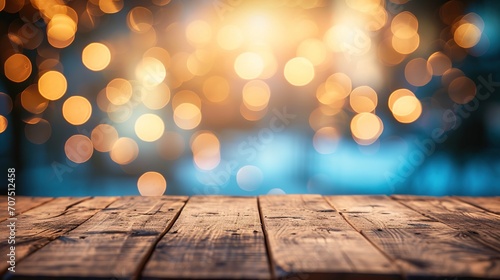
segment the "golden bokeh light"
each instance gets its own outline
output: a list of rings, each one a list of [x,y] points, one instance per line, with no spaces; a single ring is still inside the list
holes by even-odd
[[[189,42],[195,46],[204,45],[210,42],[212,35],[212,29],[210,25],[205,21],[201,20],[196,20],[190,23],[189,23],[186,29],[186,37],[188,41]]]
[[[211,76],[204,81],[203,86],[203,92],[206,98],[210,101],[216,103],[221,102],[227,99],[229,95],[230,87],[228,81],[224,78],[220,76]]]
[[[98,4],[101,11],[105,13],[110,14],[118,13],[123,8],[124,4],[123,0],[98,0]]]
[[[378,97],[376,92],[371,87],[367,86],[361,86],[354,89],[353,90],[350,95],[350,99],[349,99],[351,107],[354,111],[358,113],[369,112],[373,112],[378,104]]]
[[[7,129],[8,125],[8,121],[6,117],[2,115],[0,115],[0,134],[2,133]]]
[[[146,142],[153,142],[159,139],[163,134],[165,127],[162,119],[158,116],[154,114],[143,114],[136,120],[134,128],[137,136],[142,140]]]
[[[190,130],[196,128],[200,124],[202,117],[201,113],[200,108],[195,105],[191,103],[180,103],[174,110],[174,121],[177,126],[182,129],[186,130]]]
[[[199,108],[201,108],[202,101],[198,94],[190,90],[183,90],[176,92],[173,98],[172,99],[172,106],[175,110],[180,104],[185,103],[190,103],[194,105]]]
[[[102,152],[107,152],[111,151],[112,147],[119,137],[117,130],[111,125],[107,124],[100,124],[94,128],[91,133],[91,140],[93,144],[95,150]]]
[[[35,114],[39,114],[45,111],[46,108],[48,107],[49,101],[42,96],[41,95],[38,90],[38,86],[36,84],[32,84],[25,89],[21,94],[21,104],[25,110],[31,113]]]
[[[471,101],[475,97],[476,93],[476,86],[474,82],[470,78],[466,77],[457,77],[449,84],[448,89],[448,94],[452,100],[456,103],[461,104],[465,104]]]
[[[328,54],[326,45],[321,40],[309,38],[301,42],[297,49],[297,57],[304,57],[308,59],[315,67],[325,62]]]
[[[267,107],[261,110],[252,110],[247,107],[243,102],[240,106],[240,113],[243,118],[248,121],[258,121],[260,120],[266,115],[267,111]]]
[[[152,12],[148,9],[144,7],[138,6],[131,9],[127,15],[127,24],[130,30],[140,33],[144,33],[148,31],[152,28],[153,21],[154,21]]]
[[[431,65],[428,61],[422,58],[416,58],[411,60],[406,64],[405,71],[405,77],[408,82],[412,85],[420,87],[425,85],[430,82],[433,74]]]
[[[234,63],[234,68],[238,76],[244,79],[249,80],[257,78],[261,75],[264,69],[264,60],[259,54],[251,52],[246,52],[239,55],[236,59]]]
[[[148,171],[141,175],[138,180],[137,183],[138,190],[141,196],[161,196],[166,192],[167,183],[164,177],[160,173],[152,171]]]
[[[91,43],[85,47],[82,53],[82,61],[85,66],[89,69],[93,71],[100,71],[106,68],[109,64],[111,60],[111,54],[109,48],[105,45],[101,43]]]
[[[133,139],[126,137],[122,137],[115,141],[110,152],[110,156],[113,161],[118,164],[122,165],[126,165],[130,163],[136,159],[139,153],[139,148],[137,144]]]
[[[392,40],[392,36],[385,38],[379,45],[377,51],[377,55],[380,61],[382,61],[385,65],[389,66],[393,66],[397,65],[403,61],[406,57],[406,55],[397,51],[393,48]]]
[[[39,78],[38,85],[38,89],[40,94],[45,98],[52,101],[60,99],[66,92],[67,88],[67,82],[65,76],[61,73],[57,71],[47,71]]]
[[[447,70],[451,69],[452,65],[451,60],[446,55],[441,52],[436,52],[432,54],[431,54],[428,60],[428,61],[431,66],[433,75],[438,76],[442,76]]]
[[[422,107],[420,101],[414,96],[406,95],[408,96],[402,96],[396,99],[391,109],[394,117],[398,121],[402,123],[411,123],[417,120],[420,116],[422,112]]]
[[[482,35],[482,32],[475,24],[466,22],[457,27],[457,28],[454,33],[454,40],[460,47],[465,48],[471,48],[473,47],[479,42]]]
[[[106,96],[109,101],[110,102],[115,105],[122,105],[128,103],[133,93],[133,89],[131,84],[128,80],[121,78],[115,78],[108,83],[106,87]]]
[[[363,145],[369,145],[374,143],[379,137],[383,131],[383,124],[381,120],[376,114],[364,112],[359,114],[355,115],[352,120],[350,126],[353,138],[358,144]]]
[[[316,151],[321,154],[331,154],[336,151],[339,142],[341,137],[341,135],[336,128],[332,127],[323,127],[316,131],[313,137],[313,146]]]
[[[441,82],[444,87],[447,88],[448,88],[452,81],[454,81],[456,78],[461,77],[465,75],[460,69],[456,68],[450,68],[444,72],[441,78]]]
[[[77,30],[77,22],[71,17],[67,14],[58,13],[53,16],[49,22],[47,26],[47,37],[48,41],[53,47],[58,48],[64,48],[68,46],[73,42],[75,38],[75,34]]]
[[[406,38],[402,38],[395,36],[392,37],[392,46],[395,51],[401,54],[405,55],[413,53],[418,48],[420,43],[420,38],[419,36],[416,32],[412,37]]]
[[[243,102],[247,108],[253,111],[258,111],[262,110],[267,107],[271,94],[269,86],[263,81],[259,80],[253,80],[246,83],[243,88],[242,96]]]
[[[89,101],[85,97],[79,96],[72,96],[67,99],[63,104],[62,109],[63,116],[65,120],[69,123],[73,125],[81,125],[88,121],[92,113],[92,107]]]
[[[24,81],[31,75],[32,71],[32,66],[31,62],[28,57],[22,54],[17,53],[12,55],[5,61],[4,66],[4,72],[6,77],[11,81],[19,83]]]
[[[235,25],[225,25],[218,31],[217,38],[217,42],[220,47],[225,50],[233,50],[237,49],[241,46],[244,41],[244,38],[242,33],[239,27]]]
[[[170,90],[168,86],[164,83],[160,83],[160,84],[150,89],[143,94],[142,101],[144,105],[148,108],[152,110],[159,110],[163,108],[167,105],[170,100]]]
[[[220,161],[220,143],[218,139],[212,132],[208,131],[202,131],[193,135],[191,142],[191,148],[193,155],[193,159],[195,164],[199,169],[206,170],[211,170],[215,168],[219,165]]]
[[[52,130],[51,126],[49,122],[43,119],[41,119],[34,123],[29,123],[25,125],[25,135],[27,139],[31,142],[35,144],[42,144],[48,141],[48,140],[51,136],[52,132]]]
[[[325,83],[325,91],[332,95],[334,100],[337,100],[345,98],[349,95],[352,89],[352,82],[349,76],[344,73],[339,72],[333,74],[328,77]]]
[[[67,158],[72,161],[79,164],[83,163],[87,161],[92,157],[94,148],[91,140],[87,137],[79,134],[71,136],[65,143],[64,150]]]
[[[313,79],[315,75],[314,65],[307,59],[303,57],[295,57],[287,62],[284,68],[284,76],[289,83],[295,86],[304,86],[310,83]]]
[[[389,97],[388,102],[388,106],[391,111],[393,111],[394,105],[397,100],[401,98],[406,96],[415,97],[414,93],[408,89],[402,88],[394,91],[393,91]]]
[[[162,83],[165,79],[166,75],[166,71],[165,67],[161,61],[155,58],[151,57],[144,57],[137,66],[135,71],[136,77],[139,81],[143,82],[146,87],[153,87],[158,85]]]
[[[407,11],[403,11],[394,17],[391,23],[391,30],[394,36],[403,39],[408,39],[413,37],[417,34],[418,28],[418,21],[416,17],[412,13]]]

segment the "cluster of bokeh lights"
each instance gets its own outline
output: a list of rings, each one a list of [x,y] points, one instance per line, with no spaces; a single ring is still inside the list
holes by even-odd
[[[224,141],[217,136],[221,130],[247,123],[255,126],[269,114],[271,106],[307,99],[300,113],[306,116],[314,134],[310,143],[319,154],[335,153],[339,140],[349,134],[358,145],[370,145],[376,142],[384,131],[384,123],[376,111],[387,107],[396,122],[412,125],[425,111],[415,90],[429,84],[432,79],[441,79],[441,85],[454,103],[465,104],[475,98],[476,84],[454,65],[468,55],[479,56],[487,50],[487,37],[483,34],[484,22],[478,14],[465,12],[461,3],[455,0],[444,3],[440,9],[440,19],[446,28],[436,31],[441,46],[428,53],[421,32],[420,22],[414,14],[404,10],[391,12],[384,0],[311,1],[241,1],[234,7],[227,3],[223,11],[212,3],[192,3],[192,16],[184,17],[176,14],[183,3],[167,0],[155,0],[135,3],[132,8],[122,0],[63,1],[59,0],[0,0],[1,13],[17,14],[21,20],[13,21],[2,49],[4,74],[9,81],[25,87],[20,93],[0,93],[0,98],[9,109],[0,116],[0,134],[8,128],[8,116],[16,105],[23,112],[24,134],[30,142],[40,145],[50,140],[53,128],[46,111],[59,110],[67,123],[76,127],[84,125],[93,127],[89,133],[76,133],[65,141],[64,151],[68,159],[79,164],[89,161],[95,153],[108,153],[111,160],[124,167],[141,156],[148,157],[140,151],[144,145],[155,145],[155,152],[167,161],[175,161],[186,153],[192,153],[192,161],[199,170],[211,171],[221,163],[221,148]],[[149,171],[138,175],[138,190],[143,195],[159,195],[165,193],[167,182],[159,172]],[[62,58],[66,49],[85,67],[80,70],[93,73],[87,82],[96,86],[75,89],[72,85],[80,75],[67,76]],[[257,166],[245,165],[237,172],[236,179],[241,189],[251,191],[262,181],[263,173]],[[98,32],[106,18],[121,18],[129,29],[113,34]],[[404,72],[404,81],[395,83],[387,76],[398,71]],[[391,5],[399,5],[404,9],[405,0],[391,0]],[[127,133],[123,127],[132,128],[133,134]]]

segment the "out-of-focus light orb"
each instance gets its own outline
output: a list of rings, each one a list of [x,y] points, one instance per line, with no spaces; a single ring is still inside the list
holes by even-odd
[[[323,154],[331,154],[336,151],[339,142],[341,137],[341,135],[336,128],[332,127],[321,127],[314,135],[313,140],[313,144],[314,148],[318,153]]]
[[[158,6],[164,6],[171,2],[171,0],[152,0],[152,3]]]
[[[413,53],[419,46],[420,42],[420,38],[418,34],[417,33],[412,36],[413,37],[407,38],[401,38],[396,36],[392,36],[392,46],[394,50],[401,54],[407,55]]]
[[[82,61],[85,66],[90,70],[95,71],[100,71],[106,68],[109,64],[111,60],[111,54],[109,48],[105,45],[101,43],[91,43],[85,47],[82,53]]]
[[[465,75],[460,69],[456,68],[450,68],[444,72],[441,78],[441,82],[444,87],[447,88],[448,88],[452,81],[454,81],[456,78],[465,76]]]
[[[121,165],[125,165],[130,163],[136,159],[139,153],[139,149],[137,144],[132,138],[122,137],[116,140],[110,152],[110,156],[112,160],[116,163]]]
[[[189,103],[183,103],[179,105],[174,109],[174,121],[177,126],[182,129],[186,130],[190,130],[196,128],[200,124],[202,117],[201,112],[199,108],[193,104]]]
[[[375,142],[383,132],[383,124],[381,120],[376,114],[364,112],[359,114],[355,115],[352,120],[350,126],[353,137],[356,142],[361,145],[369,145]]]
[[[149,87],[153,87],[158,85],[163,82],[166,76],[166,71],[165,67],[162,62],[155,58],[151,57],[144,57],[139,63],[136,68],[135,74],[138,80],[144,83],[144,86]]]
[[[334,100],[339,100],[347,97],[350,93],[352,89],[352,82],[349,76],[343,73],[339,72],[333,74],[328,77],[325,83],[325,90],[332,95]]]
[[[244,40],[244,38],[241,31],[239,27],[235,25],[224,25],[219,31],[217,35],[217,42],[220,47],[225,50],[234,50],[239,48],[242,44]]]
[[[181,157],[184,152],[185,148],[184,138],[179,133],[171,131],[167,131],[157,142],[157,149],[160,155],[163,159],[170,160],[175,160]]]
[[[287,81],[291,84],[295,86],[304,86],[310,83],[313,79],[315,75],[314,65],[307,59],[303,57],[295,57],[287,62],[284,68],[284,75]]]
[[[127,22],[129,29],[135,32],[140,33],[144,33],[148,31],[152,28],[153,20],[153,15],[151,11],[144,7],[138,6],[129,11],[127,18]]]
[[[115,105],[122,105],[127,103],[130,99],[132,97],[133,91],[132,85],[129,81],[122,78],[115,78],[108,83],[106,87],[106,96],[109,101],[110,102]]]
[[[229,83],[226,79],[220,76],[211,76],[204,81],[203,86],[203,92],[206,98],[210,101],[216,103],[221,102],[227,99],[229,95],[230,88]]]
[[[374,11],[378,8],[383,5],[381,0],[346,0],[347,5],[351,8],[362,12],[369,13]]]
[[[24,81],[31,75],[32,71],[32,66],[31,62],[28,57],[22,54],[13,54],[5,61],[4,66],[4,72],[6,77],[11,81],[19,83]]]
[[[464,76],[462,77],[457,77],[449,84],[448,89],[448,94],[453,101],[459,104],[465,104],[473,100],[476,94],[476,86],[474,82],[469,78]]]
[[[378,103],[378,97],[376,92],[371,87],[367,86],[361,86],[356,88],[351,92],[350,97],[350,103],[351,107],[355,112],[359,113],[366,112],[370,112],[374,111]]]
[[[388,101],[388,106],[391,111],[393,111],[394,105],[397,100],[401,98],[406,96],[415,97],[414,93],[411,91],[407,89],[403,88],[393,91],[390,95]]]
[[[258,80],[254,80],[248,82],[244,85],[242,95],[245,106],[249,109],[253,111],[259,111],[267,107],[271,94],[269,86],[264,81]]]
[[[65,93],[67,89],[67,82],[65,76],[61,73],[57,71],[48,71],[43,74],[39,79],[38,84],[38,89],[40,94],[45,98],[52,101],[60,99]]]
[[[204,45],[210,42],[212,35],[212,29],[210,25],[205,21],[201,20],[196,20],[190,23],[189,23],[186,29],[186,37],[188,41],[192,44],[196,46],[200,45]]]
[[[416,17],[412,13],[407,11],[403,11],[394,17],[391,23],[391,30],[394,36],[403,39],[408,39],[413,37],[417,34],[418,28],[418,21]]]
[[[387,38],[383,39],[381,43],[379,45],[377,51],[377,55],[380,60],[386,65],[389,66],[393,66],[398,64],[402,62],[406,57],[406,55],[394,50],[392,42],[392,37],[394,36],[388,36]]]
[[[110,152],[114,144],[118,139],[119,136],[117,130],[112,126],[108,124],[100,124],[94,128],[91,133],[91,140],[93,144],[95,150],[102,152]]]
[[[142,101],[144,105],[148,108],[152,110],[158,110],[163,108],[167,105],[170,100],[170,90],[168,86],[164,83],[161,83],[153,88],[152,88],[145,92],[142,98]]]
[[[7,129],[8,125],[8,121],[6,117],[2,115],[0,115],[0,134],[2,133]]]
[[[166,192],[167,183],[164,177],[160,173],[151,171],[145,173],[140,176],[137,182],[137,186],[139,191],[142,196],[161,196]]]
[[[244,79],[249,80],[254,79],[260,76],[264,69],[264,60],[259,54],[251,52],[246,52],[239,55],[236,59],[234,63],[234,68],[238,76]]]
[[[65,5],[66,13],[57,13],[53,15],[49,22],[47,26],[47,39],[50,44],[51,45],[56,48],[64,48],[68,46],[73,42],[75,38],[75,34],[77,30],[77,17],[76,12]],[[75,18],[71,18],[69,11],[72,11]]]
[[[24,109],[31,113],[35,114],[39,114],[45,111],[46,108],[48,107],[49,101],[42,96],[39,92],[36,84],[32,84],[25,89],[21,94],[21,104]]]
[[[93,154],[93,150],[94,150],[92,142],[89,138],[83,135],[78,134],[70,137],[66,142],[64,148],[65,153],[67,158],[72,161],[79,164],[83,163],[89,160]]]
[[[0,93],[0,114],[5,115],[7,115],[11,113],[13,106],[13,102],[11,97],[5,93],[1,92]],[[36,91],[36,85],[32,85],[29,87],[34,87]]]
[[[482,31],[475,25],[471,23],[466,22],[457,27],[457,28],[454,33],[454,40],[460,47],[465,48],[471,48],[475,46],[480,40],[482,33]]]
[[[92,113],[92,108],[91,104],[85,97],[79,96],[72,96],[67,99],[63,104],[62,109],[63,116],[67,122],[73,125],[80,125],[85,123],[90,117]]]
[[[428,61],[422,58],[415,58],[408,62],[405,68],[405,77],[409,84],[419,87],[426,85],[431,79],[433,74],[431,65]]]
[[[436,52],[432,54],[431,54],[428,60],[428,61],[431,66],[433,75],[437,76],[441,76],[449,69],[451,69],[452,65],[451,60],[446,55],[441,52]]]
[[[238,185],[242,190],[249,191],[254,191],[258,189],[261,185],[263,180],[263,174],[260,168],[256,166],[251,165],[242,166],[238,171],[236,175],[236,180]]]
[[[329,49],[334,52],[343,52],[347,55],[355,54],[356,55],[361,55],[365,54],[370,50],[371,46],[371,40],[365,32],[358,28],[346,25],[333,25],[330,29],[326,31],[323,40]]]
[[[176,92],[173,98],[172,99],[172,108],[177,108],[180,104],[185,103],[190,103],[194,105],[199,108],[201,108],[202,101],[198,94],[190,90],[182,90],[177,92]]]
[[[285,195],[286,193],[283,189],[279,188],[274,188],[270,190],[269,190],[267,194],[270,195]]]
[[[98,0],[99,8],[100,8],[102,12],[109,14],[113,14],[118,12],[122,9],[124,5],[123,0]]]
[[[414,96],[401,96],[395,100],[393,105],[391,109],[394,116],[396,120],[402,123],[411,123],[417,120],[420,116],[422,112],[422,107],[420,101]]]
[[[310,38],[305,40],[301,42],[297,49],[297,57],[304,57],[308,59],[315,67],[325,62],[327,55],[327,50],[326,46],[322,41],[318,39],[314,39]]]
[[[142,114],[136,121],[134,126],[136,135],[142,140],[146,142],[153,142],[159,139],[163,135],[164,129],[164,123],[162,119],[158,116],[154,114]]]
[[[193,135],[191,143],[191,149],[193,153],[193,158],[195,165],[199,168],[203,170],[211,170],[215,168],[219,165],[221,159],[220,156],[220,143],[217,137],[212,132],[208,131],[204,131]]]
[[[25,135],[27,139],[31,142],[35,144],[42,144],[46,142],[50,137],[52,133],[52,131],[51,126],[49,122],[41,118],[38,122],[26,124],[25,129]]]

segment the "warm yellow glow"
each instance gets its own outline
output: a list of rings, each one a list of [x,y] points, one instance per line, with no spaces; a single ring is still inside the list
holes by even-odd
[[[174,121],[177,126],[182,129],[186,130],[190,130],[196,128],[200,124],[202,117],[201,112],[199,108],[193,104],[189,103],[182,103],[174,109]]]
[[[391,30],[395,37],[403,39],[408,39],[413,37],[417,34],[418,28],[418,21],[416,17],[412,13],[407,11],[403,11],[394,17],[391,23]]]
[[[246,52],[239,55],[236,59],[234,64],[234,68],[239,77],[249,80],[254,79],[260,76],[264,69],[264,61],[261,56],[255,53],[250,52]]]
[[[54,15],[47,25],[47,37],[48,41],[53,47],[60,48],[64,48],[68,46],[73,42],[77,28],[77,22],[67,14],[63,14],[59,13]]]
[[[41,95],[45,98],[49,100],[56,100],[61,98],[65,93],[67,89],[67,83],[66,79],[63,74],[57,71],[48,71],[43,74],[39,79],[38,84],[38,89]]]
[[[121,105],[125,104],[129,101],[132,96],[133,90],[132,86],[129,81],[121,78],[115,78],[109,82],[106,88],[106,96],[109,101],[110,102],[115,105]]]
[[[448,87],[448,94],[453,101],[460,104],[465,104],[471,101],[475,97],[476,93],[476,86],[474,82],[469,78],[464,76],[462,77],[458,77],[453,80]]]
[[[219,31],[217,35],[217,42],[220,47],[225,50],[234,50],[238,48],[243,44],[244,38],[241,31],[238,26],[234,25],[224,25]]]
[[[335,25],[330,28],[325,34],[323,40],[329,49],[334,52],[344,52],[348,55],[354,55],[358,56],[366,54],[370,50],[372,42],[369,36],[362,30],[346,24],[340,25]]]
[[[417,86],[423,86],[427,84],[431,79],[433,74],[431,65],[425,59],[421,58],[415,58],[408,62],[405,68],[405,77],[408,82],[412,85]]]
[[[377,9],[383,5],[383,2],[380,0],[346,0],[346,2],[350,8],[366,13],[370,13],[377,10]]]
[[[475,46],[479,41],[481,37],[482,33],[480,29],[475,25],[467,22],[462,24],[455,30],[454,35],[454,39],[455,41],[460,47],[465,48],[471,48]]]
[[[163,108],[167,105],[170,100],[170,90],[168,86],[164,83],[160,83],[160,84],[150,89],[146,92],[144,94],[142,100],[143,104],[148,108],[152,110],[158,110]]]
[[[21,93],[21,104],[25,110],[34,114],[39,114],[45,111],[46,108],[48,107],[49,101],[39,94],[38,88],[36,84],[33,84],[29,86]]]
[[[252,121],[256,121],[260,120],[266,115],[267,111],[267,107],[261,110],[252,110],[247,107],[243,102],[240,106],[240,110],[239,110],[241,115],[245,120]]]
[[[218,166],[220,162],[220,143],[218,139],[212,132],[208,131],[204,131],[193,135],[191,143],[191,149],[193,153],[193,158],[195,165],[199,168],[203,170],[211,170]]]
[[[446,55],[441,52],[435,52],[429,57],[428,61],[431,66],[433,75],[438,76],[442,76],[447,70],[451,69],[452,64],[450,59]]]
[[[185,103],[190,103],[196,106],[196,107],[201,108],[201,102],[202,102],[199,96],[195,92],[188,90],[183,90],[176,92],[172,100],[172,106],[175,110],[180,104]]]
[[[138,137],[142,140],[148,142],[152,142],[157,140],[163,135],[164,129],[164,124],[162,119],[158,116],[154,114],[144,114],[137,119],[135,123],[135,132]]]
[[[204,81],[203,88],[203,92],[206,98],[210,101],[215,103],[224,101],[228,98],[230,89],[228,81],[224,78],[220,76],[211,76]]]
[[[152,28],[153,20],[153,16],[152,12],[148,9],[147,8],[138,6],[139,7],[135,7],[131,10],[130,11],[127,16],[127,22],[128,26],[132,31],[140,33],[144,33],[148,31]]]
[[[287,81],[291,84],[295,86],[303,86],[309,84],[315,76],[315,72],[314,67],[311,62],[307,59],[303,57],[295,57],[287,62],[284,69],[284,75]]]
[[[135,71],[136,76],[139,81],[143,82],[146,87],[153,87],[158,85],[163,82],[166,76],[166,71],[165,67],[162,62],[155,58],[151,57],[144,57],[137,66]]]
[[[4,132],[7,129],[8,125],[8,121],[6,117],[1,115],[0,116],[0,134]]]
[[[253,111],[259,111],[267,107],[271,94],[269,86],[263,81],[259,80],[254,80],[246,83],[243,89],[242,95],[245,106],[249,109]]]
[[[204,50],[196,50],[195,52],[190,55],[189,56],[187,62],[187,67],[190,72],[194,75],[199,76],[205,76],[212,68],[214,60],[214,56],[211,52]]]
[[[26,124],[25,129],[25,135],[27,139],[31,142],[35,144],[42,144],[46,142],[50,137],[52,132],[50,123],[44,119],[40,119],[38,122]]]
[[[21,54],[13,54],[5,61],[4,66],[4,72],[6,77],[11,81],[19,83],[24,81],[31,75],[32,71],[32,65],[30,60],[25,55]]]
[[[366,112],[355,115],[352,120],[350,126],[353,137],[356,142],[361,145],[370,145],[376,141],[383,131],[383,124],[379,117],[372,113],[368,113]]]
[[[66,142],[64,148],[65,153],[67,158],[72,161],[79,164],[83,163],[89,160],[93,153],[93,145],[91,140],[87,137],[83,135],[77,134],[79,135],[74,135],[69,138]]]
[[[160,173],[151,171],[145,173],[140,176],[137,182],[138,190],[142,196],[160,196],[164,194],[166,190],[167,183],[164,177]]]
[[[70,124],[75,125],[80,125],[85,123],[90,117],[92,113],[92,107],[89,101],[85,97],[79,96],[72,96],[67,99],[64,103],[62,109],[63,116]]]
[[[361,86],[356,88],[351,92],[350,97],[350,103],[351,107],[355,112],[359,113],[366,112],[370,112],[374,111],[377,105],[378,101],[378,97],[376,92],[371,87],[367,86]]]
[[[116,129],[112,126],[107,124],[100,124],[94,128],[91,133],[91,140],[95,149],[100,152],[110,152],[114,144],[118,139],[118,133]]]
[[[394,91],[393,91],[389,97],[388,104],[389,109],[392,111],[393,111],[394,105],[397,100],[401,98],[406,96],[415,97],[414,93],[407,89],[402,88]]]
[[[319,65],[325,62],[328,52],[325,44],[321,40],[317,39],[310,39],[305,40],[301,42],[297,49],[297,56],[306,58],[315,66]]]
[[[110,152],[110,156],[113,161],[121,165],[125,165],[130,163],[136,159],[139,153],[139,149],[137,144],[132,138],[122,137],[116,140]]]
[[[422,107],[420,101],[414,96],[403,96],[397,99],[396,99],[391,109],[394,116],[399,122],[404,123],[411,123],[417,120],[420,116],[422,112]]]
[[[336,128],[332,127],[322,127],[314,133],[313,141],[313,145],[316,151],[321,154],[330,154],[336,151],[341,135]]]
[[[111,59],[111,55],[110,51],[107,46],[101,43],[91,43],[85,47],[82,53],[82,61],[85,66],[89,69],[93,71],[100,71],[106,68],[109,64]]]
[[[325,91],[330,95],[331,95],[333,100],[339,100],[347,97],[350,93],[352,89],[352,82],[350,78],[346,74],[342,73],[334,73],[328,77],[325,83]],[[324,103],[327,104],[332,104],[330,103]]]
[[[392,66],[396,65],[400,63],[405,59],[406,55],[396,51],[393,47],[392,42],[392,36],[385,38],[379,45],[379,46],[377,50],[377,54],[379,58],[385,65]]]
[[[402,38],[395,36],[392,37],[392,46],[394,50],[401,54],[407,55],[413,53],[419,46],[420,42],[420,38],[417,32],[412,37],[406,38]]]
[[[186,37],[188,41],[189,42],[194,45],[202,45],[206,44],[210,41],[212,34],[212,30],[210,26],[206,21],[200,20],[195,20],[188,25],[186,29]]]
[[[100,8],[102,12],[109,14],[117,13],[118,12],[122,9],[124,5],[123,0],[98,0],[99,8]]]

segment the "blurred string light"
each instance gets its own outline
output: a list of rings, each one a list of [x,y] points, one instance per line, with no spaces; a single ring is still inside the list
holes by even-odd
[[[220,164],[225,140],[221,136],[226,129],[256,128],[268,118],[274,105],[298,104],[311,129],[311,146],[320,154],[334,154],[341,140],[349,136],[360,145],[375,144],[392,121],[410,125],[426,113],[418,89],[436,84],[447,92],[450,101],[463,105],[475,98],[476,86],[457,66],[468,55],[479,56],[488,50],[489,40],[485,33],[485,23],[479,14],[465,12],[464,3],[456,0],[447,1],[439,8],[439,18],[443,25],[435,48],[421,35],[425,20],[404,9],[407,0],[391,0],[391,4],[379,0],[311,1],[245,1],[229,10],[217,10],[211,1],[193,4],[164,0],[128,3],[122,0],[63,1],[59,0],[0,1],[0,12],[19,15],[18,19],[11,22],[1,48],[4,75],[7,80],[23,88],[19,93],[0,93],[0,99],[7,109],[0,112],[0,133],[4,133],[10,124],[8,116],[13,108],[21,110],[25,136],[33,144],[45,144],[51,139],[53,127],[60,125],[51,113],[58,109],[66,122],[75,127],[74,134],[65,139],[64,151],[68,159],[77,163],[89,162],[96,152],[107,154],[112,161],[121,166],[129,165],[139,158],[149,158],[154,152],[164,161],[175,161],[189,154],[195,167],[203,171],[215,170]],[[144,195],[158,195],[165,193],[166,181],[161,173],[137,171],[139,192]],[[251,191],[258,189],[265,174],[258,166],[248,165],[238,169],[236,180],[241,189]],[[180,5],[188,5],[192,12],[188,15],[178,12]],[[403,81],[394,82],[389,78],[403,72]],[[84,64],[76,76],[72,70],[79,63]],[[393,120],[384,116],[384,111],[392,113]],[[280,189],[272,189],[270,193],[285,193]],[[393,4],[402,10],[390,10]],[[435,78],[442,83],[430,83]]]

